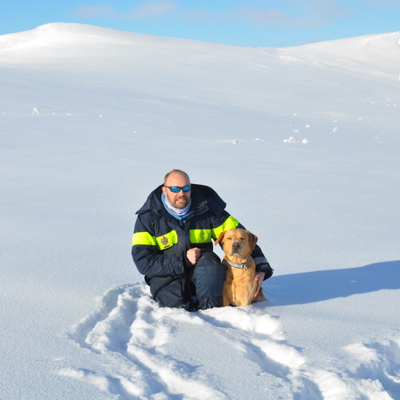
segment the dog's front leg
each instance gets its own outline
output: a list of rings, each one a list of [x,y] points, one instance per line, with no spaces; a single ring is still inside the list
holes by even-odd
[[[231,283],[225,281],[223,291],[222,307],[230,306],[231,304],[231,296],[232,294]]]

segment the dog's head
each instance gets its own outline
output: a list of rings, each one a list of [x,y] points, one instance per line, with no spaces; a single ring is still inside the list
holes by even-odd
[[[234,257],[237,259],[247,259],[250,255],[255,247],[258,240],[257,236],[246,230],[242,229],[232,229],[221,233],[217,239],[214,243],[214,245],[223,244],[222,248],[226,255],[229,260]]]

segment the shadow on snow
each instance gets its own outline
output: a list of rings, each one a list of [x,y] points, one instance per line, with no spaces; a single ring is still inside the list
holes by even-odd
[[[316,271],[293,274],[273,276],[270,281],[266,282],[265,286],[267,297],[269,291],[272,299],[272,306],[280,306],[312,303],[360,294],[375,292],[381,290],[393,290],[400,289],[400,261],[391,261],[371,264],[361,267],[354,268]]]

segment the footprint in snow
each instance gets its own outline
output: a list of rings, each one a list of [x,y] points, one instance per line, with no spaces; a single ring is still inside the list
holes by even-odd
[[[400,333],[392,333],[390,338],[378,339],[366,342],[355,343],[344,348],[353,356],[356,361],[356,365],[351,374],[352,378],[356,381],[371,382],[371,384],[363,389],[363,394],[377,398],[388,399],[400,399]]]
[[[147,286],[143,285],[128,285],[112,289],[104,295],[99,310],[86,318],[73,327],[69,337],[83,347],[106,358],[113,367],[109,373],[98,373],[81,369],[76,370],[71,368],[58,371],[61,375],[81,380],[96,386],[101,390],[116,394],[122,399],[169,399],[171,395],[179,395],[186,399],[200,400],[201,398],[224,399],[223,394],[197,379],[195,368],[191,374],[192,369],[169,356],[162,355],[162,346],[171,340],[173,327],[165,321],[172,310],[182,315],[184,321],[186,311],[182,310],[161,309],[151,298]]]
[[[223,385],[221,379],[241,381],[244,368],[250,368],[254,373],[247,378],[249,384],[262,382],[266,385],[284,386],[288,392],[297,393],[299,398],[319,399],[317,385],[300,370],[306,361],[297,349],[285,343],[285,339],[281,332],[280,322],[266,313],[266,303],[255,304],[250,307],[238,308],[232,307],[218,308],[192,313],[177,309],[161,308],[152,300],[147,286],[143,284],[126,285],[111,289],[101,299],[99,309],[72,327],[69,337],[83,348],[100,357],[100,363],[106,371],[92,371],[84,368],[76,369],[70,368],[59,371],[60,375],[84,381],[121,399],[168,399],[173,398],[198,400],[206,399],[239,399],[241,395],[229,390],[229,384]],[[226,379],[219,376],[221,369],[226,369]],[[225,364],[228,356],[231,365]]]

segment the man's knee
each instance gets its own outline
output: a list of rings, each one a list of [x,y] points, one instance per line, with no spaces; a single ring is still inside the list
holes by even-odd
[[[222,306],[222,292],[225,279],[226,269],[224,265],[220,261],[219,257],[213,253],[207,253],[200,258],[195,267],[193,279],[196,287],[197,299],[200,308],[202,309]]]

